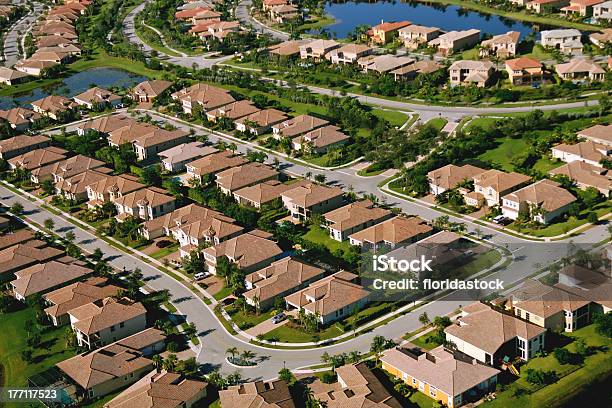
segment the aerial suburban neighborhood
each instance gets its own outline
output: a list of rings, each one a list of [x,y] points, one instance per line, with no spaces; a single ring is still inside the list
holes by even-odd
[[[405,1],[239,0],[0,0],[0,406],[119,408],[311,408],[564,407],[609,405],[612,351],[612,2],[601,0],[409,0]]]

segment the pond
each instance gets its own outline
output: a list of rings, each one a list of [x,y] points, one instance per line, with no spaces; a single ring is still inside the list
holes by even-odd
[[[114,68],[92,68],[90,69],[76,73],[62,79],[63,80],[47,87],[36,88],[32,91],[25,94],[12,97],[0,97],[0,109],[10,109],[16,105],[25,106],[31,102],[46,97],[52,93],[69,97],[76,95],[83,92],[94,85],[104,88],[117,87],[130,87],[147,79],[146,77],[130,73],[130,72]]]
[[[334,3],[328,3],[325,8],[326,13],[335,18],[335,23],[324,28],[327,31],[338,38],[344,38],[359,25],[366,25],[370,26],[378,24],[382,21],[397,21],[406,20],[418,25],[438,27],[445,31],[460,30],[475,28],[492,35],[501,34],[511,30],[520,31],[522,38],[534,31],[531,25],[502,17],[465,10],[457,6],[435,4],[431,5],[415,2],[379,1],[370,3],[356,2]]]

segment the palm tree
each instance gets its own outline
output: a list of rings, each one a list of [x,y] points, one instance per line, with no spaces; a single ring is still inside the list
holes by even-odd
[[[163,366],[166,370],[171,372],[175,370],[178,359],[176,355],[174,354],[170,354],[165,360],[163,363]]]
[[[227,349],[226,350],[226,354],[231,354],[232,356],[232,360],[236,359],[235,358],[235,355],[239,354],[239,350],[235,347],[231,347]]]
[[[47,218],[44,222],[44,226],[47,230],[52,231],[53,231],[55,227],[55,223],[53,219],[49,218]]]
[[[152,359],[153,363],[157,370],[159,370],[163,367],[164,361],[163,357],[160,355],[156,355],[152,357]]]
[[[249,350],[246,350],[242,352],[241,357],[243,360],[243,361],[248,363],[249,361],[255,357],[255,353]]]
[[[423,312],[419,317],[418,319],[421,324],[426,325],[430,323],[430,320],[428,316],[427,312]]]

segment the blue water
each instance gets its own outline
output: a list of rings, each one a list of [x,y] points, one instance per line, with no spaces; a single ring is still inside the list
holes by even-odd
[[[85,91],[94,85],[104,88],[119,87],[130,87],[147,79],[147,78],[120,69],[110,68],[91,68],[91,69],[73,74],[63,79],[61,83],[58,83],[49,87],[35,89],[31,92],[11,98],[9,97],[0,97],[0,109],[9,109],[17,105],[26,107],[31,102],[45,97],[51,94],[56,94],[71,97]]]
[[[527,24],[497,16],[477,13],[472,11],[463,10],[456,6],[428,5],[417,3],[387,2],[379,1],[375,3],[358,3],[354,2],[338,3],[328,3],[325,8],[326,13],[332,15],[337,21],[333,24],[325,27],[325,30],[339,38],[344,38],[359,25],[376,25],[383,21],[399,21],[406,20],[418,25],[438,27],[445,31],[462,30],[473,28],[481,30],[482,34],[486,33],[494,35],[504,33],[511,30],[520,32],[523,38],[533,31],[532,26]]]

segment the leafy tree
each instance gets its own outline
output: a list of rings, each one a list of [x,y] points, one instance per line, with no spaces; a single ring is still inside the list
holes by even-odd
[[[143,169],[140,176],[140,182],[148,186],[161,186],[161,182],[162,180],[160,167],[156,165],[152,165]]]
[[[284,368],[279,371],[279,379],[285,381],[288,385],[293,386],[297,381],[296,377],[293,374],[289,369],[285,368]]]
[[[55,227],[55,223],[53,219],[49,218],[48,218],[44,220],[44,224],[43,222],[45,228],[50,231],[53,231]]]
[[[16,203],[12,204],[9,210],[10,210],[10,212],[16,215],[20,215],[23,213],[24,209],[23,205],[19,202],[14,202]]]
[[[593,320],[596,327],[596,331],[601,335],[612,339],[612,312],[609,312],[605,314],[599,314],[595,315]]]

